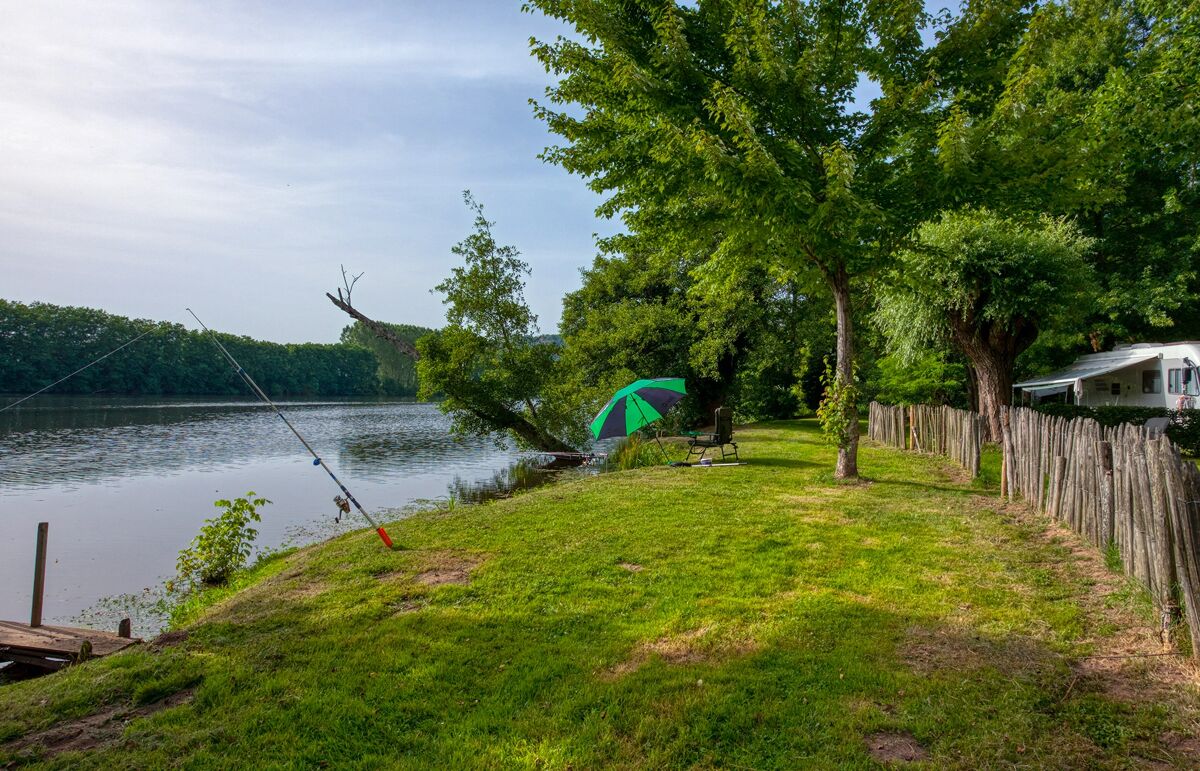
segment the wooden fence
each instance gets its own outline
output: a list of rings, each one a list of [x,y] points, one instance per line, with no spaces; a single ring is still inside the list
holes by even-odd
[[[945,406],[917,405],[907,407],[883,405],[872,401],[868,413],[868,438],[893,447],[942,455],[950,458],[970,472],[973,478],[979,474],[981,449],[987,432],[986,420],[978,414]]]
[[[1165,436],[1153,437],[1141,427],[1126,424],[1105,429],[1093,420],[1053,417],[1023,408],[1003,408],[1005,473],[1002,485],[1011,501],[1018,495],[1032,506],[1075,531],[1102,550],[1114,544],[1126,572],[1148,588],[1160,613],[1164,637],[1182,602],[1189,624],[1193,655],[1200,658],[1200,472],[1194,464],[1181,458],[1179,449]]]

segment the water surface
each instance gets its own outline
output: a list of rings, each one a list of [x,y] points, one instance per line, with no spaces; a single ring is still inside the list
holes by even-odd
[[[51,523],[44,614],[47,623],[68,623],[103,597],[141,591],[172,575],[176,554],[189,542],[203,522],[217,513],[211,502],[253,490],[274,502],[264,510],[258,543],[266,547],[310,541],[367,524],[357,515],[335,524],[337,489],[275,414],[255,403],[222,399],[151,399],[80,397],[38,397],[0,415],[0,619],[28,619],[36,522]],[[475,501],[510,483],[533,484],[528,468],[512,468],[520,454],[483,440],[456,441],[448,435],[448,420],[431,404],[390,401],[300,401],[281,404],[290,419],[369,512],[387,517],[417,502],[448,497]]]

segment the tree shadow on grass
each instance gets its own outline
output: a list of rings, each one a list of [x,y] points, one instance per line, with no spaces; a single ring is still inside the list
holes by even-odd
[[[979,494],[982,490],[966,486],[951,486],[903,479],[870,477],[869,481],[877,485],[885,486],[895,486],[954,493],[959,494]]]
[[[759,467],[798,468],[815,468],[827,465],[806,460],[791,458],[786,458],[771,456],[757,456],[743,460],[747,465]]]
[[[209,669],[185,717],[130,727],[136,742],[99,748],[98,752],[143,763],[151,750],[172,760],[219,766],[248,756],[265,765],[336,765],[350,756],[366,768],[406,762],[428,767],[599,766],[870,767],[870,736],[909,736],[939,765],[978,767],[1025,764],[1117,768],[1134,756],[1162,757],[1142,716],[1104,701],[1083,682],[1073,682],[1064,656],[1031,636],[994,634],[901,607],[884,607],[870,597],[813,585],[809,591],[757,595],[754,584],[725,583],[713,569],[699,586],[686,574],[660,574],[627,600],[586,592],[574,576],[543,569],[534,585],[481,579],[462,586],[427,587],[403,578],[348,585],[331,580],[320,593],[261,592],[243,595],[195,629],[186,646]],[[160,660],[143,652],[140,665],[151,675]]]

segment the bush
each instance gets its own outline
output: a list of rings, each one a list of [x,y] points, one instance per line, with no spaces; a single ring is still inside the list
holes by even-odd
[[[1041,413],[1070,419],[1083,417],[1093,419],[1103,426],[1112,427],[1125,423],[1140,425],[1153,418],[1164,417],[1171,419],[1166,431],[1168,436],[1185,454],[1200,457],[1200,417],[1197,410],[1172,410],[1165,408],[1129,406],[1111,406],[1089,407],[1071,404],[1049,403],[1032,407]]]
[[[251,491],[244,496],[231,500],[222,499],[214,502],[214,506],[225,509],[219,516],[206,520],[204,525],[188,547],[180,552],[177,562],[177,580],[186,586],[201,584],[213,586],[225,584],[235,572],[245,566],[252,551],[252,545],[258,533],[250,524],[262,520],[256,509],[271,502]]]
[[[680,445],[671,441],[664,442],[662,447],[651,437],[646,437],[640,432],[635,432],[617,446],[608,458],[608,465],[618,470],[626,470],[648,466],[660,466],[676,460],[680,460],[685,456]],[[666,456],[662,453],[666,450]]]

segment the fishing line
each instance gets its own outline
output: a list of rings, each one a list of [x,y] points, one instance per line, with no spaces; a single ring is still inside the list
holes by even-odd
[[[186,309],[207,333],[220,352],[226,357],[237,373],[257,397],[267,405],[272,408],[313,457],[313,465],[320,465],[348,499],[375,529],[384,544],[390,549],[394,548],[393,543],[384,528],[373,519],[306,440],[287,418],[282,411],[265,393],[229,352],[216,336],[198,317],[191,309]]]
[[[56,386],[114,354],[144,337],[154,331],[154,327],[152,327],[136,337],[68,375],[43,388],[36,392],[14,402],[0,409],[0,413],[22,403]]]

